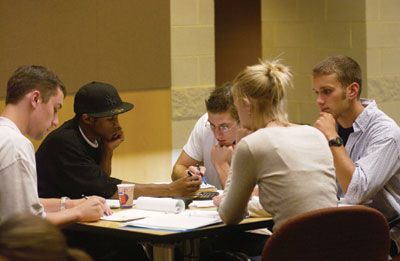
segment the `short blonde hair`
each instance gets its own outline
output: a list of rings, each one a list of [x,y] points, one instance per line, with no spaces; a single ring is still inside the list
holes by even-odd
[[[266,61],[260,61],[260,64],[249,66],[236,77],[233,83],[233,95],[235,99],[240,100],[246,97],[251,102],[252,110],[251,121],[252,129],[257,129],[265,127],[270,121],[276,121],[286,126],[289,124],[286,109],[286,104],[285,100],[287,88],[292,86],[292,75],[290,72],[289,68],[279,63],[279,60]]]

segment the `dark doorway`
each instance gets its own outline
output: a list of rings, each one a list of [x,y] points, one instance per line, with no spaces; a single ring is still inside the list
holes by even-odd
[[[216,84],[220,85],[227,81],[232,81],[237,74],[247,66],[258,63],[258,59],[261,58],[261,0],[215,0],[215,62]]]

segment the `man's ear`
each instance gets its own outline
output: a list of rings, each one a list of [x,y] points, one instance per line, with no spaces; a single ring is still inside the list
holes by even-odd
[[[40,95],[40,91],[39,90],[35,90],[31,92],[29,96],[30,104],[31,104],[33,108],[37,108],[40,103],[40,99],[41,99]]]
[[[348,86],[346,90],[347,94],[347,97],[352,100],[357,99],[358,94],[360,90],[359,84],[355,82],[352,83]]]
[[[90,125],[94,122],[94,118],[85,113],[81,115],[81,119],[84,124]]]

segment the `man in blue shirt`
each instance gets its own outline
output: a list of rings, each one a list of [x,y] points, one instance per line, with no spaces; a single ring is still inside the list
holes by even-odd
[[[389,221],[400,214],[400,130],[397,124],[377,107],[374,100],[360,99],[362,84],[362,76],[360,66],[352,58],[342,55],[329,57],[315,65],[313,69],[313,89],[317,95],[316,102],[320,108],[321,112],[314,125],[324,134],[328,141],[333,155],[339,189],[339,196],[344,198],[347,203],[368,205],[377,209],[383,213]],[[392,241],[391,254],[395,255],[400,244],[400,226],[391,229],[391,235]]]

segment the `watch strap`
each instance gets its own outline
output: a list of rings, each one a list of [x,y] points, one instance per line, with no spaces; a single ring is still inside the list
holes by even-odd
[[[70,198],[65,196],[61,198],[60,203],[60,210],[65,210],[66,208],[66,201],[70,199]]]

